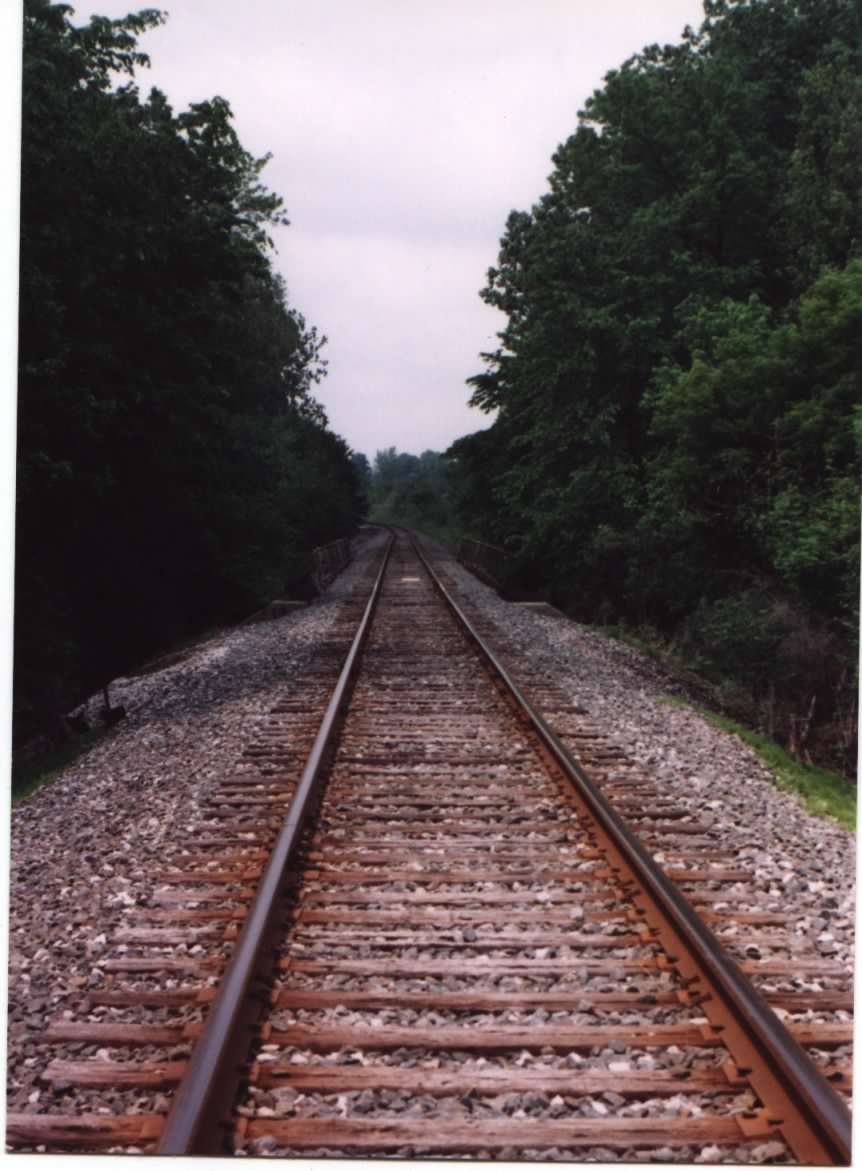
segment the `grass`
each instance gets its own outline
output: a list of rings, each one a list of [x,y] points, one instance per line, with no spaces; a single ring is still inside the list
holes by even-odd
[[[754,749],[761,761],[772,772],[777,788],[800,795],[806,808],[812,814],[834,818],[841,826],[852,831],[856,829],[856,792],[851,783],[839,773],[814,766],[805,765],[793,757],[768,736],[751,730],[730,719],[693,704],[687,703],[675,697],[662,697],[662,702],[695,711],[714,726],[733,734]]]
[[[81,757],[99,740],[105,735],[108,729],[95,729],[89,732],[76,736],[67,743],[55,748],[29,754],[24,758],[12,762],[11,793],[13,806],[39,789],[55,780],[62,771]]]
[[[597,624],[594,629],[606,636],[625,643],[655,659],[661,659],[666,653],[667,649],[666,645],[652,628],[644,627],[636,629],[628,627],[622,624]]]
[[[625,644],[653,659],[673,675],[686,676],[690,681],[695,677],[691,663],[675,650],[673,643],[666,639],[654,627],[643,625],[635,628],[620,624],[605,625],[599,624],[592,628],[605,636]],[[706,680],[698,678],[697,682],[704,687],[710,686]]]

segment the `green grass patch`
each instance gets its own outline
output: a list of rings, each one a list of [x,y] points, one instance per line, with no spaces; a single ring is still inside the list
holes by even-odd
[[[80,758],[99,740],[107,734],[108,729],[95,729],[89,732],[76,736],[67,743],[56,748],[30,754],[19,760],[13,759],[11,783],[12,804],[14,805],[56,779],[62,771]]]
[[[790,755],[777,743],[766,735],[753,731],[730,719],[696,705],[684,702],[676,697],[662,697],[661,702],[695,711],[713,725],[738,737],[755,750],[762,762],[772,773],[778,788],[800,795],[807,810],[812,814],[834,818],[843,827],[853,831],[856,827],[856,794],[854,786],[841,774],[814,766],[805,765]]]
[[[624,643],[655,659],[660,659],[666,656],[668,652],[667,644],[652,627],[631,628],[623,624],[598,624],[593,628],[607,637]]]
[[[677,649],[674,643],[665,637],[655,628],[648,625],[633,627],[620,623],[609,625],[596,625],[591,627],[605,636],[622,643],[651,658],[671,674],[686,678],[690,683],[694,675],[693,665]],[[705,679],[698,679],[699,686],[706,687],[711,686]]]

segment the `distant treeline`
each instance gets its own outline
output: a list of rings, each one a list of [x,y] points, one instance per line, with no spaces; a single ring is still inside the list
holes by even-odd
[[[368,516],[373,521],[403,525],[440,537],[448,536],[452,520],[446,463],[440,453],[428,450],[417,456],[390,447],[377,452],[372,466],[363,454],[354,455],[354,464],[365,494]]]
[[[555,152],[549,190],[530,211],[512,212],[482,296],[509,319],[483,372],[471,379],[474,405],[498,415],[491,428],[457,441],[447,454],[461,526],[509,548],[522,583],[546,587],[555,601],[584,620],[652,628],[804,755],[810,749],[852,768],[854,754],[859,535],[859,466],[853,423],[862,395],[862,18],[857,0],[708,0],[701,30],[686,30],[681,44],[648,48],[611,73],[588,101],[573,135]]]
[[[25,0],[24,47],[14,724],[16,739],[42,729],[87,692],[179,637],[248,613],[304,575],[309,548],[350,532],[360,507],[358,483],[345,442],[332,433],[310,390],[323,373],[322,339],[288,303],[285,286],[271,267],[269,229],[286,221],[281,200],[260,182],[264,160],[251,157],[237,140],[227,102],[217,96],[176,114],[157,89],[143,100],[131,78],[145,61],[135,37],[164,19],[153,9],[119,20],[94,18],[82,28],[71,25],[69,6]],[[117,88],[111,82],[118,74],[130,79]]]

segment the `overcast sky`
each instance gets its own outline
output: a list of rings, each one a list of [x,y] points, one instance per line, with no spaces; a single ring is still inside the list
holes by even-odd
[[[684,25],[701,22],[701,0],[294,0],[172,0],[167,23],[140,40],[153,65],[138,75],[142,93],[157,84],[176,109],[219,93],[231,103],[240,140],[253,154],[273,153],[263,178],[283,199],[292,225],[276,232],[276,265],[287,281],[290,302],[328,338],[329,375],[318,391],[334,429],[368,457],[392,443],[402,450],[444,449],[458,436],[488,425],[488,417],[467,407],[466,378],[482,369],[479,351],[493,349],[503,318],[478,298],[511,208],[527,208],[544,193],[553,150],[576,128],[576,114],[606,72],[648,43],[678,41]],[[117,17],[142,6],[123,0],[73,0],[76,24],[96,13]]]

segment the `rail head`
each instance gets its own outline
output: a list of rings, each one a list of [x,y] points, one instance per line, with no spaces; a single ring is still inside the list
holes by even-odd
[[[161,1155],[224,1154],[226,1126],[253,1039],[253,1030],[264,1004],[287,875],[300,845],[302,832],[315,807],[326,765],[348,704],[361,654],[376,610],[394,540],[391,532],[372,590],[268,862],[186,1070],[162,1129],[156,1153]]]
[[[491,672],[499,681],[515,707],[540,740],[544,750],[590,812],[608,842],[642,886],[648,900],[669,929],[689,951],[710,985],[711,992],[719,998],[721,1026],[729,1025],[737,1035],[749,1039],[761,1060],[752,1083],[764,1099],[777,1090],[779,1099],[791,1103],[799,1118],[783,1120],[783,1132],[796,1157],[805,1164],[850,1165],[852,1120],[847,1106],[728,954],[675,884],[669,879],[580,766],[525,695],[439,577],[413,535],[412,543],[432,582],[471,641],[479,648]],[[705,1006],[706,1015],[713,1016],[719,1005]]]

